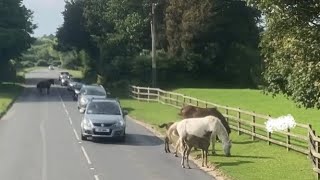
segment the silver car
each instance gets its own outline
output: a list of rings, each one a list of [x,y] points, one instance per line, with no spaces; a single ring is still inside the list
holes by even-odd
[[[83,118],[81,122],[81,139],[86,141],[88,136],[94,138],[98,137],[105,138],[111,138],[116,139],[120,141],[125,141],[126,131],[126,121],[125,116],[127,115],[127,111],[123,110],[122,109],[117,99],[111,99],[109,98],[105,99],[92,99],[88,104]]]
[[[85,110],[87,105],[92,98],[107,98],[107,93],[103,86],[101,85],[83,85],[80,90],[79,94],[78,95],[78,103],[77,101],[78,108],[82,114]]]

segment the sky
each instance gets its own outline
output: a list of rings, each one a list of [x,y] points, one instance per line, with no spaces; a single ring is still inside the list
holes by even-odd
[[[34,35],[35,37],[39,37],[44,35],[55,34],[57,30],[57,28],[61,26],[63,22],[63,17],[61,13],[64,10],[65,0],[23,0],[23,2],[26,7],[34,12],[33,16],[33,23],[38,25],[38,28],[34,30]]]

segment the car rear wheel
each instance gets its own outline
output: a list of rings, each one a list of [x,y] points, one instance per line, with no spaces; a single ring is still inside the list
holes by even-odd
[[[81,134],[81,140],[86,141],[87,139],[87,137],[83,135],[82,131]]]

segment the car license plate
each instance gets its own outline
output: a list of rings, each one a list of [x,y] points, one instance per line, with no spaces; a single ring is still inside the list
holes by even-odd
[[[106,133],[110,132],[110,129],[102,128],[96,128],[96,132],[108,132]]]

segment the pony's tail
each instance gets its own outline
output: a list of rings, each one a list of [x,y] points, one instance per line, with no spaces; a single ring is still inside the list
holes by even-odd
[[[169,139],[170,142],[173,142],[173,139],[172,138],[173,134],[177,136],[179,136],[177,132],[177,128],[176,130],[177,126],[177,123],[175,123],[171,125],[167,131],[167,135]]]

